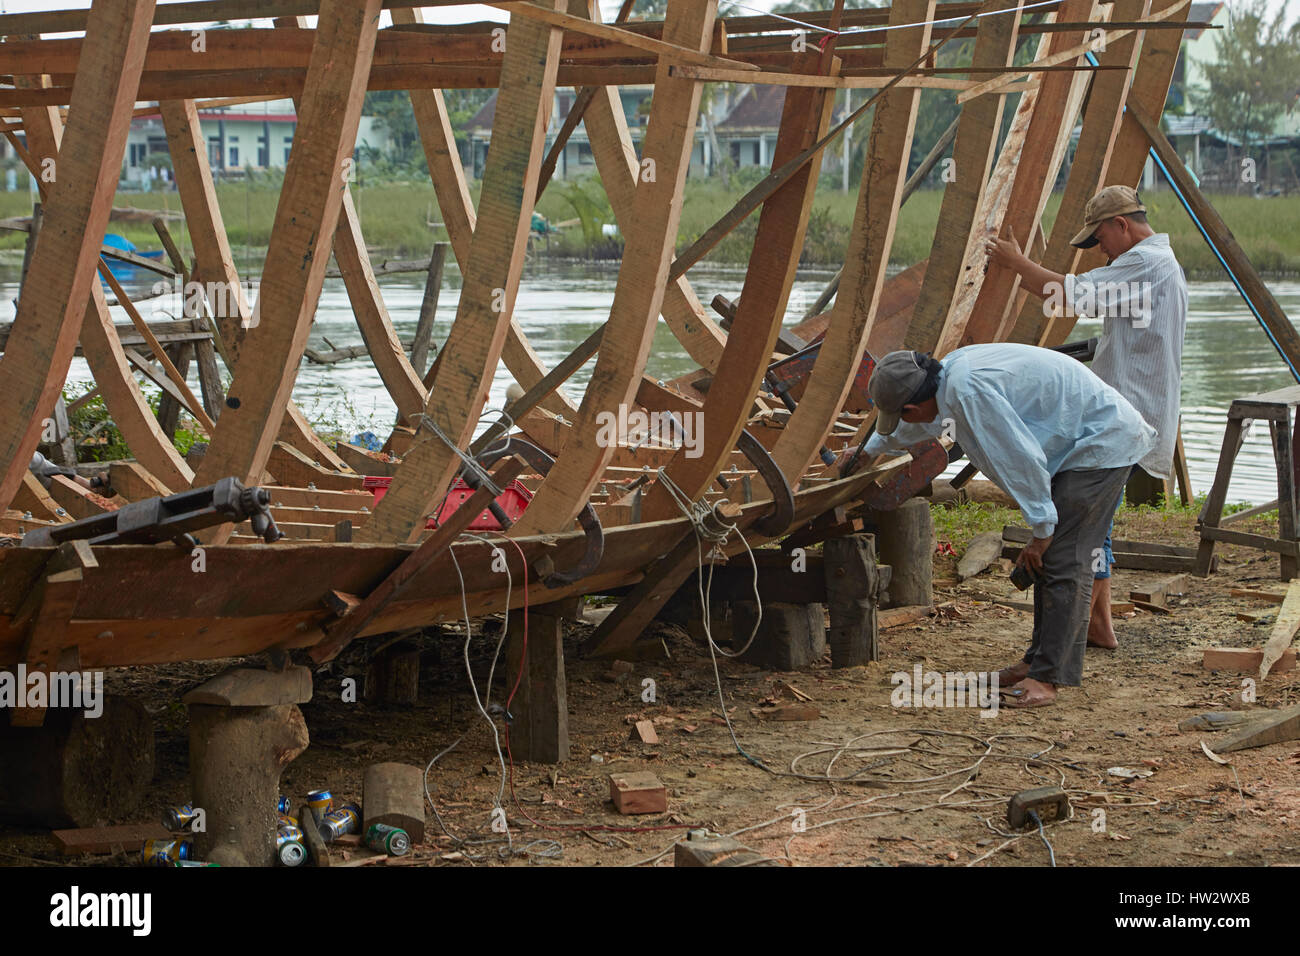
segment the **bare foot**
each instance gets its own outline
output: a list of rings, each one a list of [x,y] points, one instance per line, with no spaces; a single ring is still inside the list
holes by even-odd
[[[1007,705],[1016,708],[1026,708],[1048,706],[1055,703],[1057,695],[1054,684],[1042,682],[1027,677],[1018,685],[1022,692],[1012,701]]]
[[[1119,646],[1109,620],[1101,621],[1096,617],[1091,617],[1089,624],[1087,645],[1105,649],[1115,649]]]
[[[1118,645],[1112,624],[1111,609],[1111,578],[1095,579],[1090,608],[1090,615],[1087,644],[1091,646],[1107,649],[1115,649]]]

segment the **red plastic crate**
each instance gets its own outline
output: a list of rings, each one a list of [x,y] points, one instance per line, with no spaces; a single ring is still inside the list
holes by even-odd
[[[532,493],[517,479],[510,482],[496,501],[513,523],[519,520],[532,497]],[[427,522],[427,529],[436,528],[442,520],[454,513],[474,492],[462,479],[455,479],[451,490],[440,505],[434,517]],[[392,477],[380,477],[368,476],[363,478],[363,488],[374,493],[373,503],[377,505],[385,495],[392,481]],[[484,509],[467,528],[473,531],[502,531],[500,524],[488,509]]]

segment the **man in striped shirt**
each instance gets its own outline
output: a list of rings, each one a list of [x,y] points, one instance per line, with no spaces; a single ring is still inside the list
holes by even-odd
[[[1170,247],[1168,234],[1156,234],[1147,221],[1146,210],[1134,188],[1108,185],[1085,206],[1085,224],[1070,242],[1078,248],[1100,247],[1109,264],[1078,275],[1054,273],[1025,257],[1013,235],[985,242],[990,259],[1017,271],[1024,289],[1043,298],[1045,315],[1061,309],[1068,314],[1103,318],[1103,331],[1091,369],[1124,396],[1157,432],[1157,444],[1137,464],[1155,479],[1170,477],[1179,421],[1181,366],[1188,298],[1185,276]],[[1105,566],[1095,573],[1088,643],[1111,649],[1117,646],[1110,615],[1110,568],[1113,563],[1109,531],[1104,542]],[[1114,502],[1117,510],[1123,494]]]

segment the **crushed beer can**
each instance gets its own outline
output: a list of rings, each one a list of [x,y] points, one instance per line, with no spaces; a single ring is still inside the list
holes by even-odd
[[[155,866],[169,866],[179,861],[188,861],[192,859],[193,851],[193,842],[186,840],[148,840],[143,843],[141,853],[141,861],[144,865]]]
[[[359,829],[361,820],[361,808],[353,804],[349,804],[332,811],[322,817],[319,828],[322,839],[326,842],[331,842],[344,835],[355,832]]]

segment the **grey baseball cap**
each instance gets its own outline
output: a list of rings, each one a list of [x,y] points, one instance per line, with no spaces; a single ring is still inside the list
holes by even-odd
[[[888,354],[877,363],[868,382],[868,393],[877,409],[876,432],[883,435],[890,435],[899,425],[901,409],[916,393],[926,380],[927,374],[918,361],[916,352],[908,350],[900,350]]]

